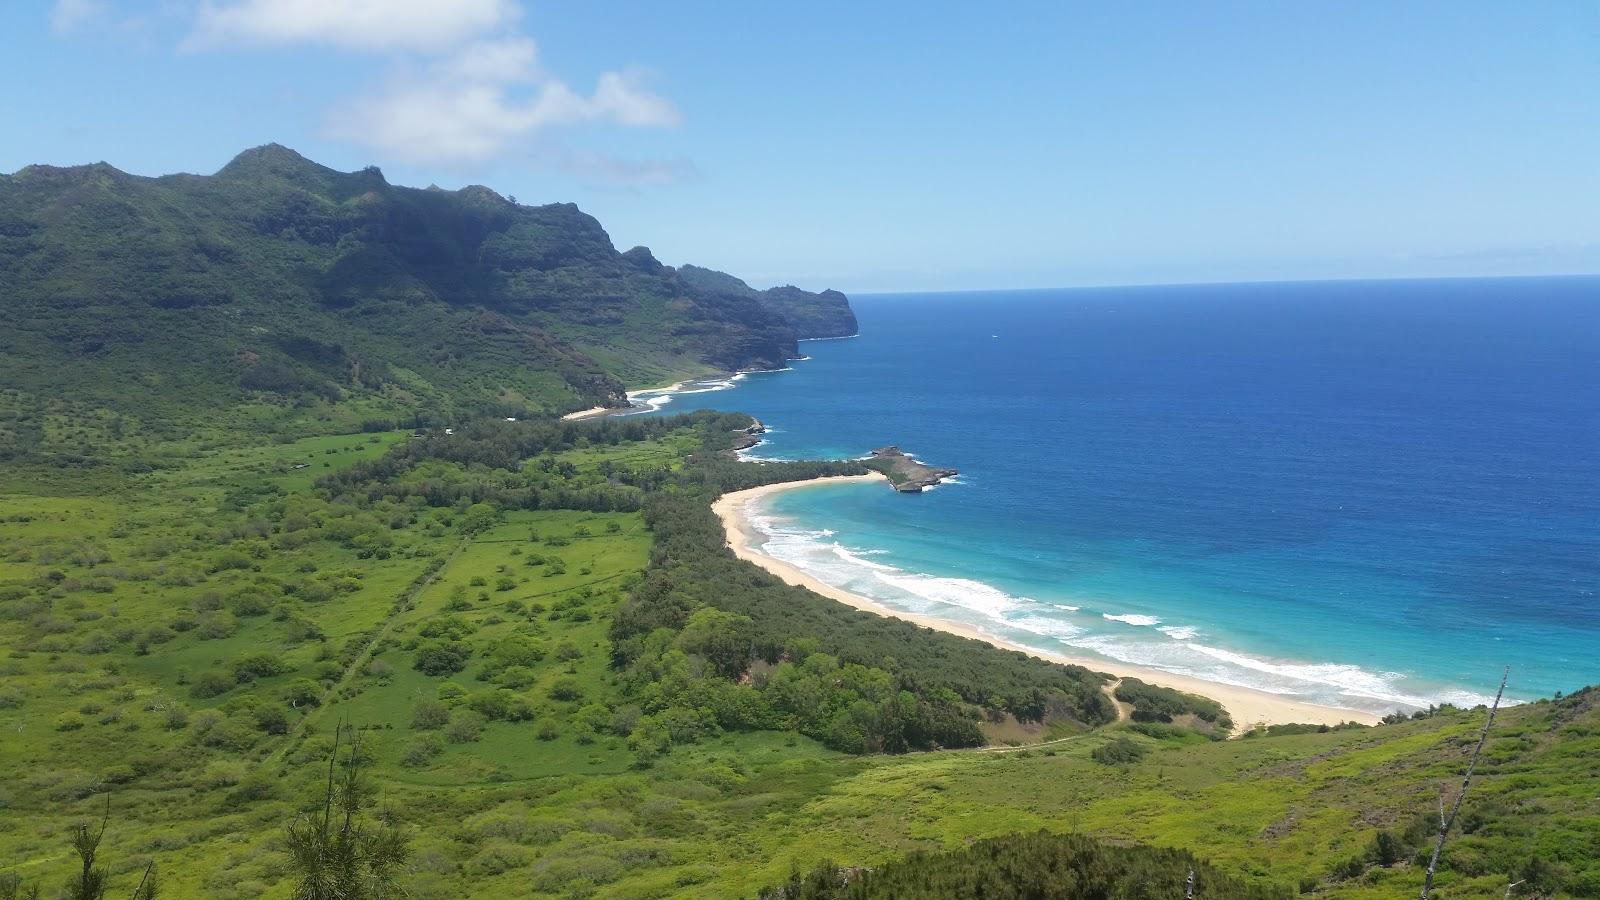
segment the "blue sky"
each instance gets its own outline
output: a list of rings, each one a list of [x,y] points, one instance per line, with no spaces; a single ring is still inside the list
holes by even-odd
[[[7,86],[0,99],[0,169],[104,160],[138,174],[215,171],[240,149],[276,140],[337,169],[376,164],[397,184],[488,185],[523,202],[574,201],[601,220],[621,248],[646,243],[664,262],[710,264],[762,286],[785,282],[860,291],[1278,279],[1600,272],[1600,3],[918,3],[534,2],[530,0],[19,0],[0,9],[0,53]]]

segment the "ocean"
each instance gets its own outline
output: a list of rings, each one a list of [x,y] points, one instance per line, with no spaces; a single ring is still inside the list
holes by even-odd
[[[1131,663],[1368,712],[1487,701],[1508,664],[1511,697],[1526,700],[1600,681],[1600,277],[1211,285],[853,296],[860,336],[800,344],[807,356],[787,370],[698,383],[687,392],[646,396],[657,413],[711,407],[752,413],[771,429],[749,458],[853,458],[890,443],[961,476],[921,495],[901,495],[874,484],[828,486],[774,496],[756,514],[762,551],[893,608],[953,619],[1038,649]]]

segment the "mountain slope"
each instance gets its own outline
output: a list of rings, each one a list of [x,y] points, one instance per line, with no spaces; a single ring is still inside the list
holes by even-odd
[[[102,163],[68,168],[30,166],[0,180],[0,372],[12,421],[28,422],[59,403],[164,421],[240,407],[339,408],[349,416],[552,411],[621,402],[623,384],[711,370],[778,367],[797,354],[795,338],[815,336],[808,294],[778,305],[704,287],[656,261],[645,247],[619,253],[597,221],[570,204],[522,207],[481,186],[449,191],[392,186],[375,167],[348,174],[320,166],[277,144],[245,151],[213,176],[134,177]],[[833,316],[843,297],[832,291],[820,304]],[[11,443],[28,440],[24,427],[11,429]]]
[[[740,279],[722,272],[686,264],[678,270],[679,278],[692,288],[703,293],[753,299],[764,308],[790,321],[796,328],[801,338],[832,338],[854,336],[858,330],[858,324],[844,294],[831,289],[815,294],[790,285],[757,291]]]

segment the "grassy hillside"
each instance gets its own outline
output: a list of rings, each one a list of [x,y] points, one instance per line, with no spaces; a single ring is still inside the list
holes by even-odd
[[[71,872],[70,827],[112,809],[104,847],[114,893],[126,894],[154,859],[169,897],[289,897],[293,874],[284,847],[284,823],[316,803],[336,723],[360,726],[376,793],[375,815],[402,828],[413,850],[402,882],[413,896],[747,897],[821,864],[880,867],[908,855],[1037,829],[1189,851],[1241,890],[1334,897],[1413,896],[1439,789],[1454,791],[1485,713],[1452,711],[1382,727],[1216,739],[1189,713],[1164,723],[1114,723],[1103,714],[1097,676],[867,616],[782,585],[705,543],[704,499],[719,490],[830,470],[739,464],[714,452],[745,419],[704,414],[672,420],[486,423],[418,440],[400,431],[203,448],[144,473],[54,479],[15,472],[0,488],[0,758],[0,868],[53,891]],[[1445,857],[1436,897],[1501,897],[1509,881],[1523,880],[1514,896],[1594,896],[1599,890],[1600,692],[1503,710]],[[960,722],[1027,745],[960,748]],[[787,704],[796,689],[820,701]]]
[[[525,207],[480,186],[456,191],[394,187],[374,168],[342,174],[271,145],[244,152],[213,176],[134,177],[104,164],[63,168],[30,165],[0,182],[0,454],[84,453],[86,445],[110,447],[129,434],[156,440],[202,428],[315,434],[417,419],[450,420],[470,414],[513,416],[620,403],[624,384],[646,384],[716,370],[778,367],[797,355],[796,338],[816,336],[810,307],[849,315],[842,295],[787,291],[781,305],[699,287],[640,248],[618,253],[600,224],[568,203]]]

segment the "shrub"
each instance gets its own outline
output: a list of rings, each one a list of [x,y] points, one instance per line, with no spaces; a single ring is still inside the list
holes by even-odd
[[[236,623],[233,617],[224,611],[217,611],[201,616],[197,623],[196,632],[201,639],[209,640],[226,638],[232,635],[236,629]],[[179,622],[175,621],[172,625],[175,629],[179,628]]]
[[[450,709],[440,700],[429,698],[423,698],[414,705],[412,713],[411,725],[412,729],[427,730],[436,730],[442,728],[450,721]]]
[[[454,743],[464,743],[477,741],[480,737],[486,721],[482,714],[469,710],[458,710],[450,717],[450,721],[444,730],[445,738]]]
[[[1091,751],[1091,757],[1097,762],[1107,765],[1129,764],[1139,761],[1147,752],[1146,746],[1127,737],[1119,737]]]
[[[232,666],[233,675],[239,683],[247,683],[257,679],[279,675],[289,671],[290,667],[275,654],[263,652],[248,655],[235,661]]]
[[[209,670],[194,677],[190,686],[190,695],[198,699],[205,699],[221,695],[232,689],[235,683],[234,679],[219,671]]]
[[[400,758],[400,765],[415,768],[426,766],[444,750],[444,744],[437,735],[430,733],[425,733],[417,736],[407,744]]]
[[[435,640],[426,643],[419,647],[414,664],[415,669],[431,676],[442,676],[456,673],[464,669],[472,651],[468,646],[458,641],[447,641]]]
[[[286,734],[289,729],[289,723],[287,715],[281,707],[274,705],[261,705],[254,710],[255,725],[261,730],[269,734]]]
[[[280,694],[283,701],[294,707],[305,706],[316,706],[320,704],[322,689],[318,683],[309,679],[297,679],[286,686]]]
[[[562,678],[557,681],[549,688],[548,695],[551,699],[564,702],[575,701],[582,698],[582,689],[576,680],[571,678]]]

